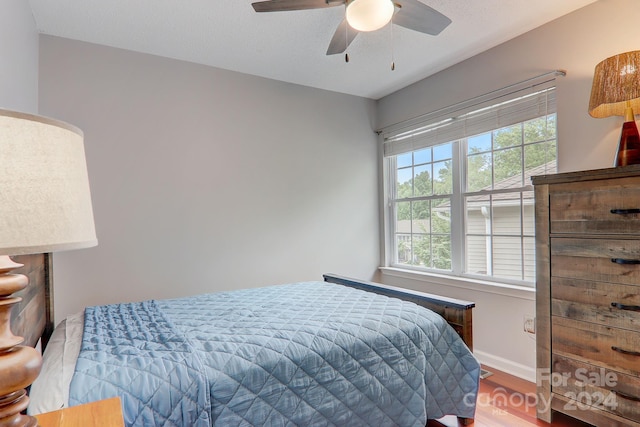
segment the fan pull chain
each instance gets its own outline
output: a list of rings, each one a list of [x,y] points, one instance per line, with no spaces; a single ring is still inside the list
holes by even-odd
[[[394,47],[394,42],[393,23],[393,14],[391,20],[390,25],[391,45],[391,71],[394,71],[395,69]]]
[[[349,55],[347,51],[349,45],[348,36],[348,31],[349,25],[347,24],[345,24],[345,62],[348,63],[349,61]],[[346,13],[347,5],[348,5],[346,1],[345,2],[345,20],[346,18]]]

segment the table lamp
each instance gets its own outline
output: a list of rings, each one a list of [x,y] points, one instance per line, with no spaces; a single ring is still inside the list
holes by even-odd
[[[10,325],[10,309],[22,299],[11,295],[27,287],[28,277],[10,272],[22,265],[12,261],[8,256],[42,253],[88,247],[97,245],[83,142],[83,132],[69,124],[43,117],[0,109],[0,426],[37,426],[35,418],[20,414],[28,406],[29,400],[25,390],[38,376],[42,363],[40,353],[32,347],[22,346],[23,338],[13,335]]]
[[[614,115],[624,117],[624,121],[614,163],[614,166],[624,166],[640,163],[640,139],[634,116],[634,110],[640,113],[640,51],[632,51],[612,56],[599,63],[595,68],[590,100],[589,105],[589,115],[598,118],[608,117]]]

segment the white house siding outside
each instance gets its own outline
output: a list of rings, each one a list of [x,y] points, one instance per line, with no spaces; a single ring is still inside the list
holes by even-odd
[[[531,176],[554,173],[557,164],[553,161],[525,171],[523,184],[521,176],[512,177],[501,181],[486,190],[506,190],[524,186],[524,191],[509,192],[470,196],[466,197],[465,242],[466,258],[465,273],[472,275],[487,275],[534,283],[535,276],[534,196],[530,186]],[[395,224],[396,237],[397,259],[399,264],[419,265],[419,259],[412,252],[412,235],[414,240],[421,238],[420,233],[430,231],[430,222],[427,218],[418,220],[397,220]],[[435,209],[446,211],[450,210],[450,204],[446,203]]]
[[[520,205],[498,205],[493,207],[493,222],[488,214],[488,204],[483,206],[475,205],[467,210],[467,258],[466,272],[470,274],[478,274],[485,275],[492,269],[495,276],[529,281],[533,281],[535,276],[534,232],[532,221],[523,220],[523,233],[521,238]],[[533,199],[528,199],[523,207],[524,219],[532,219],[534,214]],[[486,231],[493,225],[493,238]],[[523,246],[524,254],[521,253],[521,243],[520,239],[524,239]],[[492,259],[498,260],[501,262],[491,263]]]

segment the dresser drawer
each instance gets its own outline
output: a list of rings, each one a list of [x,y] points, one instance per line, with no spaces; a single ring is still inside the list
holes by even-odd
[[[608,234],[640,234],[640,189],[637,178],[622,178],[611,180],[595,181],[588,184],[582,183],[573,183],[557,185],[549,195],[550,211],[550,233]]]
[[[640,374],[640,332],[626,330],[554,316],[552,316],[551,323],[553,334],[551,342],[552,353],[559,356],[563,356],[583,361],[601,367],[623,372],[636,377]]]
[[[640,284],[640,240],[616,239],[591,239],[555,237],[550,239],[551,253],[551,276],[606,282],[626,284]]]
[[[589,405],[633,421],[640,422],[640,378],[567,358],[560,356],[554,355],[552,362],[554,377],[552,388],[552,392],[562,396],[568,400],[566,409],[573,410],[581,410]]]
[[[603,282],[587,281],[580,279],[551,277],[551,315],[605,325],[629,330],[640,331],[640,285],[628,285],[614,284]]]

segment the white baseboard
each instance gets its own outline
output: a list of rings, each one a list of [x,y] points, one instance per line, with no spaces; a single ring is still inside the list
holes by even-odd
[[[536,371],[535,367],[528,366],[484,352],[476,350],[474,350],[474,354],[480,363],[489,367],[492,367],[504,372],[535,383],[536,379]]]

